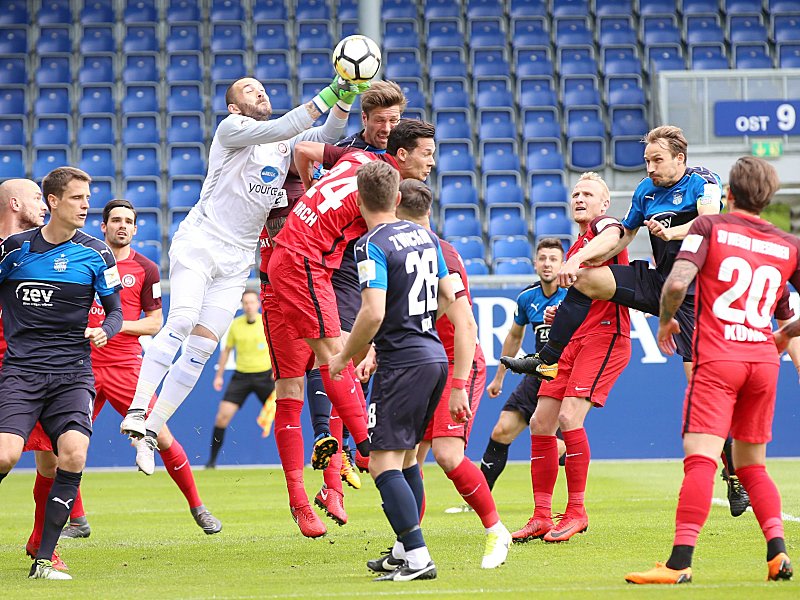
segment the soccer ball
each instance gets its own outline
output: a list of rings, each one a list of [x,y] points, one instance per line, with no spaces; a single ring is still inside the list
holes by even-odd
[[[353,83],[361,83],[371,80],[377,73],[381,64],[381,53],[377,44],[371,39],[362,35],[353,35],[342,39],[333,51],[333,66],[339,76]]]

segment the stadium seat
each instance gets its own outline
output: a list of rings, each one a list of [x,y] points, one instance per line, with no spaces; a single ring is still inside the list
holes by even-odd
[[[0,14],[0,24],[5,25],[11,24],[26,25],[29,23],[29,15],[27,7],[27,2],[23,0],[16,0],[4,5],[3,8],[2,14]]]
[[[543,17],[536,16],[534,17],[525,17],[512,20],[511,42],[512,46],[516,48],[538,46],[549,48],[550,44],[550,33],[547,22]]]
[[[78,102],[78,114],[85,115],[91,113],[115,113],[114,95],[114,91],[111,84],[97,84],[93,85],[85,85],[81,86],[81,98]],[[156,104],[153,110],[159,110]]]
[[[410,77],[422,78],[422,67],[420,63],[418,52],[415,48],[411,50],[394,50],[384,51],[384,63],[385,67],[384,76],[389,80],[394,80],[395,78]]]
[[[572,223],[568,217],[562,212],[564,208],[556,210],[550,207],[545,207],[537,208],[541,205],[534,206],[534,233],[537,238],[544,236],[559,236],[570,235],[572,230]]]
[[[669,46],[663,47],[653,47],[649,53],[649,62],[651,71],[655,72],[671,70],[686,70],[686,59],[682,56],[680,48]]]
[[[665,13],[669,16],[660,16],[646,17],[642,19],[643,39],[645,46],[649,46],[655,44],[682,44],[682,38],[681,33],[676,24],[676,20],[673,6],[672,13]]]
[[[90,205],[95,209],[101,209],[111,200],[116,197],[114,180],[108,179],[93,179],[90,185]]]
[[[37,15],[37,21],[40,25],[61,24],[71,24],[73,20],[69,0],[43,0]]]
[[[773,24],[773,37],[776,44],[788,42],[800,41],[800,15],[796,14],[789,14],[787,15],[780,15],[774,16],[772,20]]]
[[[213,0],[209,14],[211,22],[224,21],[243,21],[245,17],[245,12],[239,0]]]
[[[4,26],[0,28],[0,54],[28,54],[28,49],[27,28],[19,26]]]
[[[381,15],[383,19],[416,19],[418,15],[416,3],[411,3],[406,0],[383,0],[381,8]],[[342,8],[340,5],[338,13],[339,20],[341,18]]]
[[[171,53],[187,51],[198,52],[202,50],[202,46],[199,23],[177,23],[169,26],[165,44],[167,52]]]
[[[4,147],[0,147],[0,179],[13,178],[24,178],[26,175],[26,169],[24,157],[24,150],[20,149]]]
[[[530,48],[524,47],[516,50],[514,55],[516,68],[517,77],[536,76],[548,76],[552,78],[554,74],[554,66],[548,48],[536,47]]]
[[[69,146],[71,142],[70,129],[71,118],[64,116],[57,117],[36,118],[31,140],[34,146],[54,146],[58,145]]]
[[[464,34],[461,28],[461,23],[460,19],[447,19],[443,20],[427,21],[427,45],[428,49],[439,48],[465,48],[465,43]]]
[[[472,130],[467,110],[453,109],[449,110],[438,111],[435,116],[436,136],[436,140],[459,139],[470,139],[472,134]]]
[[[241,52],[219,52],[213,54],[212,60],[211,73],[210,71],[212,81],[225,80],[235,80],[245,76],[249,76],[250,72],[245,63],[245,54]]]
[[[599,46],[622,46],[635,48],[638,42],[638,37],[636,32],[632,25],[630,16],[611,16],[598,19],[600,30],[598,41]]]
[[[202,184],[202,179],[192,178],[194,179],[184,178],[172,178],[170,184],[171,186],[168,198],[168,204],[170,209],[191,207],[199,201]]]
[[[256,53],[256,61],[254,75],[259,81],[279,79],[283,79],[288,80],[291,75],[288,51],[273,50],[273,51],[260,52]]]
[[[172,83],[182,81],[197,81],[203,79],[203,74],[202,55],[195,53],[169,54],[169,61],[166,70],[166,78],[168,83]]]
[[[469,277],[488,275],[489,271],[488,267],[482,258],[464,259],[464,265],[466,273]]]
[[[77,138],[78,145],[82,146],[91,145],[112,145],[116,143],[115,119],[112,115],[104,116],[93,116],[81,115]]]
[[[724,0],[724,12],[729,15],[749,15],[760,14],[763,8],[763,4],[762,0]]]
[[[136,237],[138,241],[155,241],[160,242],[162,237],[161,233],[160,214],[156,213],[145,212],[143,213],[138,213],[136,221],[137,231]]]
[[[102,207],[98,205],[96,209],[90,209],[89,213],[86,218],[85,223],[81,230],[85,233],[101,240],[105,238],[101,228],[102,222]]]
[[[453,171],[475,171],[475,162],[472,151],[471,144],[464,142],[443,142],[438,145],[438,154],[437,167],[440,172]]]
[[[26,113],[25,98],[25,89],[22,87],[7,87],[4,89],[0,90],[0,115],[4,116],[17,114],[20,115]]]
[[[307,50],[299,53],[299,63],[297,67],[297,77],[301,80],[330,78],[333,74],[329,52],[316,50]]]
[[[692,69],[696,70],[729,69],[728,59],[725,55],[724,47],[717,45],[705,45],[692,46],[691,51],[691,65]]]
[[[460,80],[450,81],[441,80],[434,81],[433,94],[431,105],[434,111],[441,109],[452,108],[470,108],[471,98],[464,88],[464,81]]]
[[[459,215],[453,218],[445,219],[443,225],[442,234],[446,239],[456,237],[481,236],[481,225],[479,221],[473,218],[470,218],[463,215]]]
[[[711,14],[718,13],[719,9],[719,0],[682,0],[681,12],[685,15],[706,14]]]
[[[126,23],[155,23],[158,19],[158,12],[155,4],[155,0],[128,0],[123,13],[123,21]]]
[[[245,38],[243,30],[243,26],[237,23],[216,23],[211,26],[211,33],[210,48],[212,52],[218,52],[232,50],[246,50]]]
[[[141,254],[155,263],[160,268],[162,256],[162,248],[161,243],[155,240],[148,240],[144,241],[140,240],[134,240],[131,245],[134,251]]]
[[[641,60],[636,54],[635,48],[620,48],[614,47],[612,48],[605,48],[603,52],[604,61],[603,70],[606,76],[613,75],[635,75],[640,77],[642,72],[642,67]]]
[[[720,25],[719,18],[717,14],[705,15],[690,16],[685,18],[686,28],[686,40],[689,45],[701,43],[724,43],[725,39],[725,34]]]
[[[106,147],[90,147],[80,147],[78,167],[88,173],[92,178],[99,177],[114,178],[116,175],[116,167],[112,148]]]
[[[71,114],[70,87],[60,86],[39,87],[39,97],[34,104],[34,113],[37,115],[52,114]]]
[[[728,16],[728,36],[731,44],[736,44],[746,42],[766,42],[768,38],[767,31],[761,20],[760,13],[756,15]],[[800,4],[797,9],[800,11]]]
[[[159,80],[158,70],[157,55],[153,54],[133,54],[125,56],[125,66],[123,70],[122,79],[124,83],[144,82],[149,83]]]
[[[105,0],[90,0],[85,2],[80,14],[80,21],[82,24],[115,23],[115,18],[113,4]]]
[[[156,25],[144,24],[135,24],[126,26],[126,33],[122,43],[122,49],[124,53],[133,52],[157,52],[159,49],[158,38],[156,32]]]
[[[20,116],[0,116],[0,146],[22,146],[26,145],[26,129],[25,125],[26,119]]]
[[[555,44],[560,47],[565,46],[578,46],[593,47],[594,41],[593,33],[589,28],[586,17],[567,17],[555,20]]]
[[[515,103],[513,96],[507,86],[509,83],[507,78],[499,78],[501,79],[478,80],[477,85],[477,96],[475,102],[476,109],[495,108],[502,108],[513,107]]]
[[[524,204],[520,203],[503,203],[499,202],[487,206],[487,220],[490,222],[496,219],[510,219],[523,226],[519,233],[507,233],[506,236],[511,235],[527,235],[527,222],[525,218],[525,211]]]
[[[496,170],[505,171],[519,171],[520,167],[520,162],[516,145],[516,140],[511,141],[493,141],[481,142],[481,167],[484,172]]]
[[[38,85],[57,84],[70,84],[72,80],[70,57],[66,56],[44,55],[40,57],[40,63],[35,75],[35,80]]]
[[[502,258],[495,261],[493,269],[495,275],[531,275],[535,273],[534,267],[530,259],[524,258]]]
[[[593,55],[594,50],[579,48],[569,48],[560,53],[558,69],[562,77],[566,75],[596,75],[598,71],[598,67],[597,62]]]
[[[641,15],[671,15],[675,14],[676,8],[675,3],[671,0],[639,0],[639,11]]]
[[[324,49],[330,52],[334,45],[327,21],[310,21],[305,23],[299,22],[297,26],[296,46],[297,50],[317,49]]]
[[[479,110],[479,139],[483,140],[490,138],[510,138],[515,139],[517,135],[514,113],[511,108],[494,108]]]
[[[197,21],[201,21],[200,8],[196,1],[189,0],[170,0],[166,12],[167,23]]]
[[[557,145],[550,143],[541,144],[540,142],[535,144],[529,144],[529,148],[526,162],[528,171],[552,171],[554,170],[563,171],[564,167],[564,161],[563,157],[558,149]]]
[[[78,73],[78,80],[80,84],[103,83],[114,84],[116,81],[114,66],[115,58],[114,54],[102,55],[92,54],[94,55],[84,55],[81,68]]]
[[[779,63],[779,68],[800,68],[800,43],[793,44],[789,43],[784,43],[779,45],[777,49],[779,57],[778,59]]]
[[[469,237],[465,238],[461,238],[448,240],[457,251],[464,261],[478,259],[483,260],[485,255],[485,250],[483,242],[480,237]]]
[[[595,0],[595,13],[597,17],[605,17],[630,16],[634,13],[632,0]]]
[[[144,83],[126,86],[125,93],[122,100],[122,108],[125,113],[140,112],[157,112],[159,107],[157,87],[154,84]]]
[[[295,15],[297,20],[301,21],[306,20],[329,20],[331,17],[329,6],[325,0],[297,0]]]
[[[734,68],[745,69],[767,69],[772,68],[773,64],[766,43],[762,44],[754,44],[736,45],[734,48]]]
[[[569,195],[567,188],[559,181],[552,179],[547,179],[539,183],[534,184],[531,188],[530,198],[531,204],[548,203],[567,203]]]
[[[170,151],[170,158],[168,168],[168,172],[170,177],[186,175],[195,175],[206,176],[206,171],[205,162],[200,147],[194,146],[173,146]]]
[[[266,50],[280,50],[285,51],[290,47],[286,25],[282,22],[272,22],[256,23],[255,33],[253,37],[253,49],[257,51]]]
[[[484,198],[486,206],[501,204],[517,204],[522,205],[524,202],[524,192],[519,184],[519,167],[515,170],[510,169],[502,171],[488,172],[484,170]],[[515,156],[515,162],[519,164],[519,159]]]
[[[125,158],[122,171],[123,177],[127,178],[146,177],[161,177],[161,162],[159,148],[149,147],[129,147],[125,149]]]
[[[505,47],[507,43],[506,40],[506,32],[503,24],[504,20],[500,17],[492,17],[473,19],[469,21],[469,42],[471,48],[482,48]]]
[[[507,76],[510,71],[510,67],[506,58],[504,49],[477,49],[471,51],[472,73],[474,77],[491,76]]]
[[[132,178],[125,181],[125,197],[136,207],[137,211],[142,210],[153,209],[160,210],[161,206],[161,197],[160,180],[156,179],[140,179]]]
[[[415,49],[420,47],[416,19],[390,19],[383,22],[383,28],[384,34],[382,47],[389,50],[411,48]]]
[[[0,85],[10,84],[14,85],[27,83],[26,57],[22,56],[7,56],[2,57],[0,61]]]
[[[36,44],[36,51],[40,54],[72,53],[72,42],[70,38],[70,26],[46,26],[40,28],[39,37]]]
[[[501,258],[524,258],[531,259],[531,246],[527,236],[509,236],[505,238],[494,239],[491,244],[493,261],[496,261]]]
[[[460,3],[453,3],[452,0],[425,0],[423,12],[426,20],[434,18],[449,17],[461,17],[461,8]]]
[[[606,161],[605,136],[597,133],[604,128],[601,123],[574,123],[572,131],[568,136],[567,145],[567,154],[569,158],[570,167],[575,170],[594,170],[604,168]],[[587,126],[585,134],[581,128]],[[599,125],[599,129],[590,126],[593,125]]]
[[[798,11],[796,0],[768,0],[767,5],[767,14],[772,15],[776,15],[788,13],[797,13]]]
[[[124,115],[123,120],[122,139],[124,144],[128,145],[133,144],[160,144],[160,116],[155,114],[151,115]]]
[[[201,115],[195,114],[188,114],[174,113],[168,115],[167,136],[167,143],[172,144],[189,142],[204,143],[205,135],[204,120]]]
[[[461,77],[466,78],[467,74],[467,68],[463,56],[463,50],[460,48],[431,49],[428,54],[429,75],[431,79],[443,77]]]

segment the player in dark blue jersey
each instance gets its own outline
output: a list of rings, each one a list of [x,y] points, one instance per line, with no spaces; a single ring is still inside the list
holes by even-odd
[[[119,295],[120,281],[113,255],[105,243],[78,230],[84,225],[89,206],[89,176],[81,170],[60,166],[43,179],[43,195],[52,215],[47,225],[7,237],[0,248],[0,303],[3,307],[3,326],[8,346],[0,376],[0,482],[18,461],[27,438],[38,419],[59,457],[59,466],[48,498],[42,540],[30,573],[30,578],[67,579],[71,577],[54,569],[51,560],[60,533],[67,520],[80,482],[92,429],[91,421],[94,386],[91,364],[91,345],[101,347],[121,329],[123,319]],[[89,312],[96,293],[108,316],[101,327],[87,327]]]
[[[446,265],[437,239],[421,226],[396,219],[395,208],[400,199],[398,172],[387,164],[376,161],[360,167],[357,176],[360,208],[369,230],[356,244],[355,251],[362,291],[362,304],[351,333],[341,353],[334,356],[329,364],[332,376],[338,376],[352,358],[374,339],[377,366],[368,416],[370,451],[370,472],[381,495],[384,511],[405,552],[405,562],[375,580],[435,579],[437,573],[418,524],[424,491],[416,458],[416,449],[440,398],[447,379],[447,356],[436,331],[435,320],[455,300]],[[469,406],[466,402],[456,408],[462,423],[469,415]],[[373,569],[382,573],[385,568]]]
[[[563,262],[564,253],[561,241],[556,238],[543,238],[537,244],[535,266],[539,281],[525,288],[518,296],[513,323],[503,343],[501,356],[516,356],[522,345],[526,325],[530,325],[535,337],[535,351],[539,352],[548,340],[550,325],[545,323],[545,310],[549,307],[557,307],[563,300],[568,291],[559,287],[556,279]],[[510,445],[522,431],[527,428],[537,404],[540,380],[529,373],[517,386],[504,405],[491,435],[481,462],[481,469],[491,489],[506,466]],[[489,398],[500,396],[507,369],[501,362],[498,367],[494,378],[487,387]],[[559,455],[563,454],[563,441],[559,445]]]

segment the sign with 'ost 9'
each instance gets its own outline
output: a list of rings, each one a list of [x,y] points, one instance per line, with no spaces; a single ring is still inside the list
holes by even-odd
[[[739,136],[769,136],[800,135],[800,101],[776,100],[765,101],[719,101],[714,104],[714,132],[716,136],[724,137]]]

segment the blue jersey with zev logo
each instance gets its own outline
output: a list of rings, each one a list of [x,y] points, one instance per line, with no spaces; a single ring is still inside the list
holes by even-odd
[[[404,221],[379,225],[360,238],[355,245],[355,253],[361,289],[374,288],[386,290],[385,317],[375,338],[378,365],[390,368],[400,368],[435,362],[447,362],[447,357],[435,327],[438,304],[438,280],[449,275],[438,239],[426,229],[416,224]]]
[[[536,337],[535,346],[535,351],[539,352],[549,339],[550,325],[544,325],[544,313],[546,308],[550,306],[557,307],[563,300],[567,293],[567,289],[558,287],[554,293],[550,296],[545,295],[540,282],[536,282],[523,290],[517,297],[517,305],[514,316],[514,322],[523,327],[529,323]]]
[[[120,280],[113,254],[105,243],[79,230],[71,239],[60,244],[51,244],[43,238],[40,227],[7,237],[0,248],[0,304],[5,308],[2,312],[3,328],[8,347],[3,364],[28,371],[44,372],[68,372],[91,368],[90,355],[90,341],[84,337],[89,313],[95,294],[106,296],[121,290]]]
[[[716,203],[721,206],[722,186],[718,175],[703,167],[687,167],[685,174],[677,183],[669,187],[655,186],[649,177],[642,180],[635,190],[628,212],[621,224],[628,230],[634,230],[642,226],[645,220],[656,220],[666,227],[672,227],[682,225],[698,217],[697,206]],[[650,240],[657,271],[666,277],[669,274],[683,240],[672,240],[667,242],[651,234]]]

